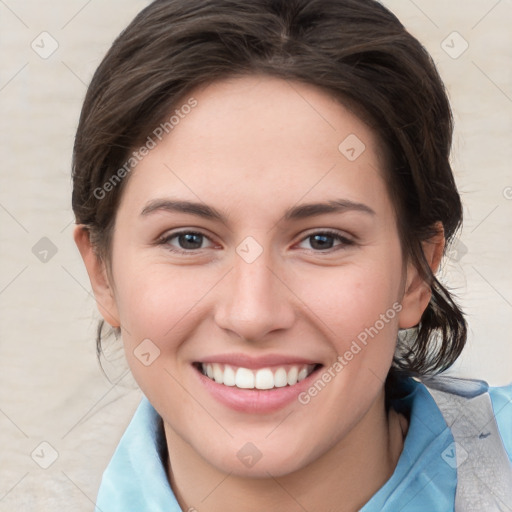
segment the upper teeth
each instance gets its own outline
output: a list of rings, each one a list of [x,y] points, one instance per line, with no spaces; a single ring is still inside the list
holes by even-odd
[[[277,387],[291,386],[296,384],[308,376],[313,370],[316,365],[290,365],[286,367],[270,368],[264,368],[256,370],[252,370],[241,367],[235,367],[228,365],[222,365],[215,363],[201,363],[203,373],[216,382],[228,386],[234,386],[244,389],[258,389],[262,390],[271,389]]]

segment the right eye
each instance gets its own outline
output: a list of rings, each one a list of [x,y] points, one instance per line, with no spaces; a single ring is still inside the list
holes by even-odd
[[[164,235],[159,241],[159,245],[165,245],[171,252],[182,253],[191,253],[203,249],[201,246],[204,241],[207,240],[211,242],[209,238],[205,235],[199,232],[191,231],[182,231]]]

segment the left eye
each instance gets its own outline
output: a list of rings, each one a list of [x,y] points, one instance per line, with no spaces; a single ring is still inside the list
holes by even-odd
[[[313,233],[304,238],[301,243],[309,241],[311,248],[316,251],[325,251],[340,246],[342,246],[338,248],[342,248],[354,244],[351,240],[335,232],[325,232],[321,232]],[[338,240],[340,242],[335,245],[334,241]]]
[[[181,232],[179,233],[175,233],[165,237],[161,241],[161,243],[170,246],[170,250],[180,252],[184,252],[196,250],[203,248],[201,246],[204,240],[209,240],[206,236],[201,233],[197,232]],[[178,243],[178,248],[170,242],[175,239],[176,239]]]

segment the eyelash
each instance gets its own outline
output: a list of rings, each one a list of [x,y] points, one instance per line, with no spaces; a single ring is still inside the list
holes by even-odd
[[[354,241],[342,235],[338,232],[330,229],[326,229],[313,232],[302,238],[299,243],[315,236],[322,235],[331,237],[341,242],[338,246],[335,246],[326,250],[318,250],[310,249],[310,251],[317,253],[330,253],[335,251],[344,249],[355,244]],[[190,255],[197,254],[197,251],[201,251],[203,249],[190,249],[188,250],[175,248],[170,246],[169,242],[173,239],[183,235],[198,235],[207,239],[211,242],[210,238],[200,232],[186,230],[166,235],[165,235],[158,241],[158,245],[168,245],[167,250],[168,250],[174,253]]]

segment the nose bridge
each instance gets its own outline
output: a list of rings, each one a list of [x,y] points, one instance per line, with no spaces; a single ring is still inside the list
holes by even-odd
[[[269,251],[262,250],[258,256],[254,258],[254,252],[251,257],[247,257],[242,243],[237,249],[234,259],[234,267],[222,291],[216,313],[216,320],[218,325],[223,328],[235,332],[244,339],[256,341],[272,331],[289,327],[293,321],[293,307],[286,293],[286,288],[276,275],[276,264]],[[254,246],[248,252],[254,251]]]
[[[266,257],[262,255],[253,262],[248,262],[240,258],[236,261],[232,279],[233,298],[236,298],[239,304],[244,304],[247,308],[252,305],[262,308],[269,305],[276,293],[275,284],[276,277],[271,271],[272,266]]]

